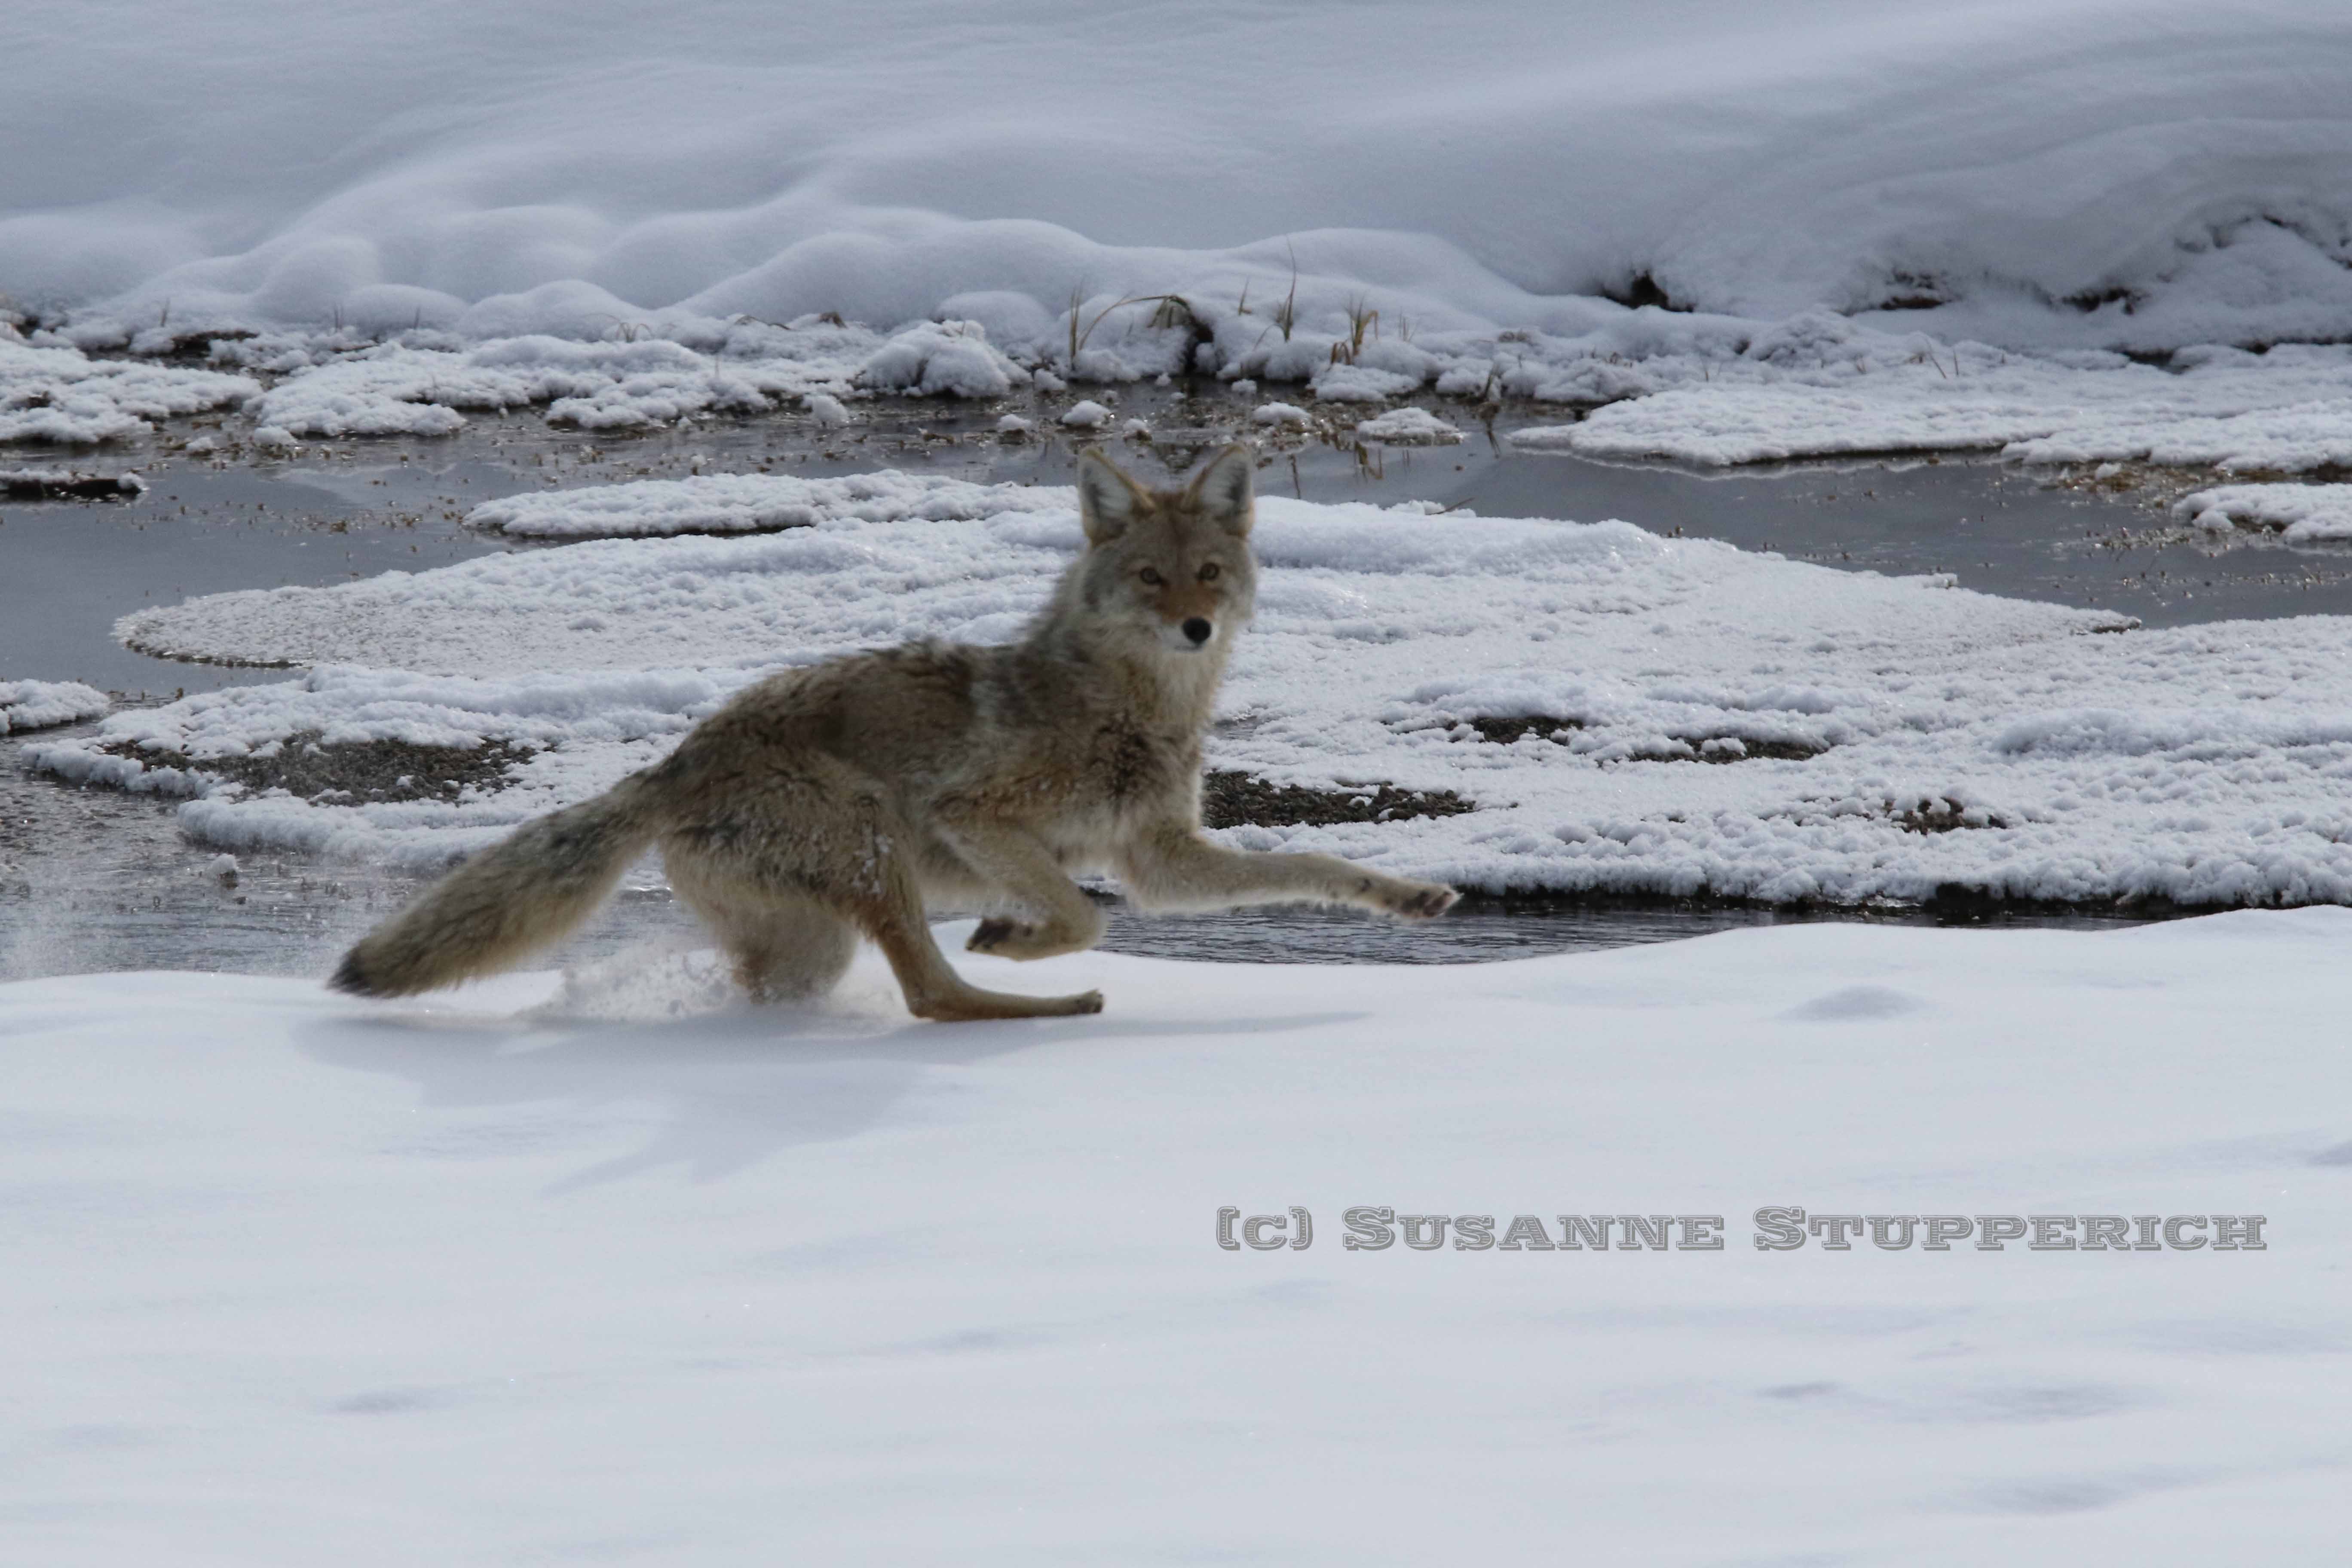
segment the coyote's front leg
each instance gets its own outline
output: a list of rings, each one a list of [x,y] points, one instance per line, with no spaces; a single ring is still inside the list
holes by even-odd
[[[1460,897],[1451,887],[1396,878],[1326,855],[1236,852],[1213,845],[1187,825],[1168,824],[1140,835],[1118,857],[1118,872],[1139,905],[1158,909],[1210,909],[1255,903],[1295,901],[1353,904],[1409,919],[1427,919],[1444,913]]]
[[[1104,915],[1058,865],[1045,847],[1026,832],[969,819],[941,823],[941,830],[974,873],[1034,912],[1037,919],[1028,922],[997,915],[982,920],[967,943],[967,950],[1020,960],[1034,960],[1089,949],[1098,942],[1108,924]]]

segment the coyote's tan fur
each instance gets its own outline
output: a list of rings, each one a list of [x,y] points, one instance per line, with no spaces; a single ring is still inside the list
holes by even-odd
[[[1320,854],[1237,854],[1202,837],[1199,815],[1202,742],[1222,671],[1254,605],[1252,458],[1239,447],[1225,449],[1181,490],[1147,491],[1093,449],[1081,456],[1078,486],[1087,547],[1020,642],[992,648],[924,641],[775,675],[751,687],[691,731],[669,757],[592,800],[537,820],[462,866],[348,952],[331,984],[365,995],[408,994],[506,967],[566,933],[594,910],[643,846],[658,843],[675,890],[713,928],[755,996],[806,995],[830,988],[849,963],[859,933],[882,948],[915,1015],[942,1020],[1094,1013],[1100,993],[1044,997],[984,991],[963,981],[931,939],[925,901],[1020,910],[982,921],[969,950],[1034,960],[1091,947],[1106,921],[1070,873],[1108,868],[1145,908],[1212,908],[1275,901],[1349,902],[1408,918],[1436,916],[1456,901],[1453,889],[1381,875]]]

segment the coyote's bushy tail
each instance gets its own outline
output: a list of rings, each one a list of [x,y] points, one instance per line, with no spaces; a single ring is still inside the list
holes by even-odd
[[[410,994],[504,969],[571,931],[601,906],[630,861],[660,828],[645,784],[635,776],[602,795],[530,823],[501,842],[467,860],[348,951],[329,984],[339,990],[373,997]]]

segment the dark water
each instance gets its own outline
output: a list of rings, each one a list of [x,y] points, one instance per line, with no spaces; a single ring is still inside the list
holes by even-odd
[[[154,445],[74,460],[41,451],[7,453],[5,465],[140,470],[152,488],[130,501],[0,501],[0,679],[77,679],[136,697],[280,678],[272,672],[177,663],[128,652],[110,634],[120,615],[201,594],[418,570],[522,545],[467,531],[459,521],[473,505],[519,491],[707,472],[847,473],[891,466],[1003,482],[1067,483],[1076,444],[1053,437],[1009,445],[990,433],[997,412],[910,403],[865,405],[852,432],[821,430],[793,417],[709,423],[624,437],[556,432],[531,415],[478,419],[458,438],[328,442],[285,459],[214,464]],[[1994,462],[1943,460],[1708,472],[1521,453],[1496,437],[1514,424],[1557,420],[1556,411],[1530,409],[1487,430],[1445,406],[1472,437],[1457,447],[1386,449],[1309,442],[1261,471],[1262,489],[1315,500],[1431,500],[1486,514],[1626,520],[1658,532],[1709,537],[1843,569],[1955,573],[1965,586],[2011,595],[2117,609],[2152,625],[2352,611],[2352,553],[2337,549],[2230,548],[2166,527],[2150,491],[2090,494]],[[153,966],[310,973],[413,889],[404,879],[272,856],[245,866],[233,890],[205,870],[218,852],[184,843],[158,803],[32,779],[0,742],[0,975]],[[1468,906],[1432,926],[1406,927],[1339,911],[1264,910],[1172,918],[1116,917],[1107,947],[1238,962],[1462,962],[1625,944],[1820,915],[1605,903],[1534,907]],[[1254,398],[1129,388],[1118,413],[1150,419],[1161,444],[1119,443],[1121,459],[1141,473],[1184,471],[1207,447],[1234,436]],[[571,955],[585,957],[691,927],[664,894],[626,896]],[[2086,923],[2098,917],[2023,915],[2032,923]]]

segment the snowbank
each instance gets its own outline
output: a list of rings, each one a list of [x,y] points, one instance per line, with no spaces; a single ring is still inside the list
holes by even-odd
[[[1580,1560],[1670,1565],[1835,1561],[1863,1568],[2327,1562],[2342,1536],[2343,1258],[2352,1242],[2343,963],[2352,914],[2248,912],[2103,935],[1800,926],[1521,963],[1406,969],[1179,964],[1088,953],[1024,966],[957,955],[983,984],[1108,994],[1103,1016],[1023,1025],[910,1025],[870,956],[824,1009],[738,1009],[702,957],[632,955],[568,977],[521,976],[422,1003],[365,1007],[298,981],[189,974],[96,975],[0,985],[8,1094],[0,1371],[25,1411],[11,1455],[16,1553],[42,1563],[203,1562],[366,1568],[626,1555],[669,1563],[1272,1561],[1309,1565],[1539,1561],[1571,1533]],[[2194,1215],[2193,1251],[1986,1250],[1754,1246],[1759,1205],[1831,1215]],[[1559,1250],[1563,1214],[1721,1216],[1720,1250]],[[1348,1250],[1345,1208],[1446,1215],[1441,1247]],[[1220,1248],[1217,1210],[1282,1217],[1311,1215],[1311,1246]],[[1535,1215],[1554,1249],[1456,1249],[1457,1215]],[[2214,1215],[2259,1215],[2264,1249],[2216,1251]]]
[[[2352,484],[2278,484],[2274,483],[2217,487],[2194,492],[2175,504],[2172,515],[2194,526],[2212,530],[2227,530],[2235,526],[2280,531],[2286,542],[2300,542],[2352,539]]]
[[[25,680],[0,680],[0,736],[95,719],[110,710],[110,700],[102,691],[80,683]]]
[[[0,111],[0,279],[25,302],[100,302],[123,336],[228,321],[518,335],[593,310],[628,323],[672,308],[782,321],[824,310],[882,324],[942,314],[984,320],[1001,343],[1056,336],[1074,289],[1093,297],[1234,300],[1247,280],[1261,326],[1286,298],[1304,318],[1376,311],[1389,339],[1479,323],[1559,331],[1614,294],[1772,321],[1812,305],[1887,312],[1950,339],[2142,347],[2338,335],[2352,328],[2352,116],[2336,85],[2352,76],[2352,20],[2319,0],[2263,0],[2221,10],[2184,0],[2002,0],[1937,13],[1820,0],[1770,9],[1694,0],[1619,15],[1499,0],[1435,10],[1315,3],[1220,14],[1213,70],[1162,69],[1201,47],[1200,17],[1178,6],[1084,24],[1034,0],[788,17],[724,5],[671,20],[652,56],[633,7],[527,0],[486,37],[470,13],[393,14],[344,0],[305,7],[298,28],[267,7],[121,0],[101,44],[33,29],[11,40],[14,89]]]
[[[1486,890],[1643,893],[1790,900],[1927,900],[1953,888],[2016,900],[2352,902],[2352,622],[2326,616],[2102,636],[2129,624],[2110,614],[1977,595],[1939,578],[1882,579],[1650,534],[1622,522],[1586,525],[1261,500],[1262,600],[1229,679],[1211,763],[1291,784],[1455,792],[1475,812],[1335,826],[1235,826],[1234,843],[1328,850]],[[525,816],[620,775],[753,670],[925,636],[996,642],[1014,637],[1079,539],[1067,491],[1020,490],[1025,510],[905,524],[835,516],[775,536],[594,542],[338,585],[223,594],[126,616],[119,630],[134,647],[177,656],[435,671],[419,722],[549,744],[536,784],[455,807],[213,793],[185,807],[188,829],[230,848],[283,843],[432,864]],[[118,718],[98,738],[35,748],[47,767],[136,783],[140,752],[236,755],[378,710],[389,676],[340,668]],[[701,480],[531,497],[548,518],[660,515]],[[877,475],[876,491],[912,516],[957,493]],[[701,670],[660,702],[613,680],[631,669]],[[515,729],[519,703],[556,727]],[[174,773],[144,787],[208,789]]]

